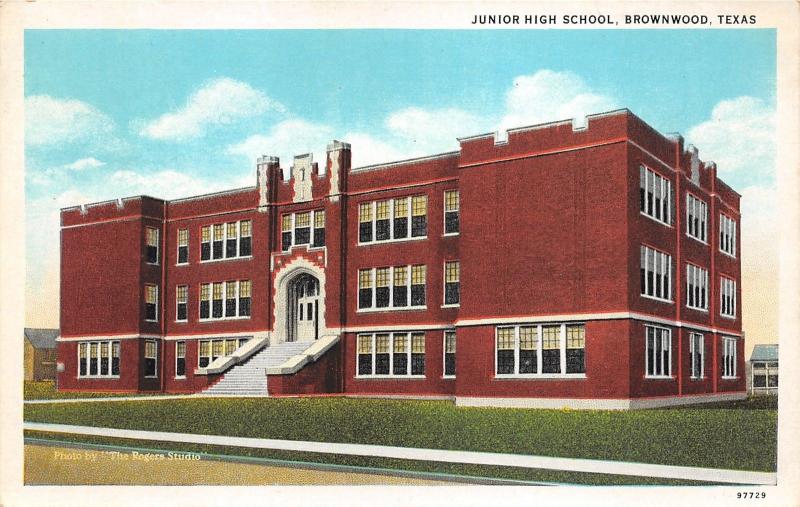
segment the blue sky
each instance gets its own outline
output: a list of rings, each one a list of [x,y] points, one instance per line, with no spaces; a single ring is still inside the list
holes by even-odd
[[[743,30],[227,30],[29,30],[25,32],[26,196],[29,298],[57,282],[57,254],[41,256],[58,242],[58,207],[142,193],[168,198],[255,184],[254,161],[259,154],[279,155],[284,168],[290,167],[292,155],[312,151],[319,162],[327,141],[336,138],[352,142],[355,166],[457,149],[456,137],[555,120],[626,106],[662,132],[680,132],[699,147],[701,159],[717,161],[723,178],[746,196],[744,209],[768,224],[774,192],[775,30]],[[31,326],[45,317],[28,314]]]

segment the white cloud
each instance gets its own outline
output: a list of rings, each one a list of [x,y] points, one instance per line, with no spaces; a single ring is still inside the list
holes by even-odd
[[[775,110],[760,99],[746,96],[719,102],[714,108],[709,119],[687,131],[687,140],[698,147],[702,159],[716,161],[719,176],[727,181],[741,182],[745,184],[755,184],[764,179],[775,177]]]
[[[69,164],[63,166],[64,169],[80,171],[87,169],[92,169],[101,167],[105,165],[105,163],[93,157],[89,157],[87,158],[83,158]]]
[[[459,147],[457,137],[478,133],[486,126],[487,122],[476,115],[460,109],[452,108],[433,110],[427,110],[416,107],[410,107],[390,114],[385,123],[391,134],[398,137],[410,151],[405,157],[455,150]]]
[[[145,124],[139,131],[140,135],[160,140],[182,141],[202,136],[209,126],[230,124],[240,119],[257,116],[268,111],[284,112],[284,107],[247,83],[227,78],[219,78],[206,83],[189,97],[183,107],[173,112],[167,113]]]
[[[227,151],[232,154],[242,155],[254,166],[256,158],[262,155],[278,156],[281,160],[281,166],[287,169],[292,165],[294,156],[311,152],[315,161],[324,167],[327,143],[334,139],[334,129],[327,125],[312,123],[302,119],[296,118],[282,121],[271,128],[267,134],[252,135],[239,143],[228,146]],[[288,171],[284,176],[288,178]]]
[[[617,102],[611,97],[598,93],[590,88],[579,75],[569,72],[559,72],[545,69],[538,71],[531,75],[525,75],[515,78],[511,88],[506,92],[505,107],[505,114],[498,124],[501,132],[509,128],[527,126],[541,123],[575,118],[582,125],[586,115],[611,110],[618,108]]]
[[[345,135],[341,138],[352,145],[352,155],[351,166],[355,168],[374,164],[406,159],[414,156],[407,151],[403,151],[392,144],[365,133],[350,133]]]
[[[69,99],[63,100],[44,95],[34,95],[26,98],[24,103],[25,113],[25,141],[28,146],[42,146],[69,143],[80,141],[93,141],[109,136],[114,129],[114,123],[108,116],[92,106],[84,102]]]

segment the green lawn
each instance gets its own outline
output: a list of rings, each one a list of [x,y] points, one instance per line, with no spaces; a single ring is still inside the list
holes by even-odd
[[[764,471],[776,471],[777,410],[768,408],[695,408],[629,411],[590,411],[460,408],[447,401],[424,401],[332,398],[200,398],[191,399],[31,405],[24,407],[25,420],[30,421],[136,429],[283,439],[357,443],[569,457]]]
[[[151,396],[161,394],[159,393],[152,394],[144,393],[109,393],[87,392],[61,392],[56,390],[54,381],[24,381],[23,392],[24,400],[49,399],[67,399],[90,398],[120,397],[133,396]]]

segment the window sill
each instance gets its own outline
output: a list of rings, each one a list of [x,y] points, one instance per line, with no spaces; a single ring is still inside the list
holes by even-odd
[[[153,323],[158,323],[158,320],[146,319],[145,318],[144,322]]]
[[[426,379],[426,375],[356,375],[355,378],[357,380],[422,380]]]
[[[159,263],[153,263],[147,262],[144,264],[152,266],[158,266],[161,264]]]
[[[736,259],[736,255],[722,250],[720,248],[719,252],[724,255],[735,260]]]
[[[664,303],[673,304],[674,304],[674,301],[669,299],[665,299],[653,296],[646,295],[644,294],[640,294],[641,297],[647,299]]]
[[[186,263],[176,263],[175,266],[187,266],[191,263],[188,262],[184,262]]]
[[[442,237],[448,237],[459,236],[460,234],[460,230],[459,232],[447,233],[443,233]]]
[[[730,377],[732,376],[723,376],[722,375],[721,380],[737,380],[741,377],[736,376]]]
[[[188,323],[188,319],[186,320],[175,320],[174,323],[179,324],[186,324]]]
[[[359,247],[364,246],[369,246],[387,244],[399,243],[415,241],[419,241],[428,239],[427,235],[425,236],[420,236],[404,238],[384,240],[376,240],[368,242],[363,242],[359,241],[358,244]]]
[[[688,306],[688,304],[686,308],[691,310],[708,314],[709,311],[708,308],[703,308]]]
[[[427,310],[427,306],[410,306],[408,307],[390,307],[357,309],[356,313],[375,313],[405,311],[418,311]]]
[[[645,375],[645,380],[675,380],[675,376],[668,376],[664,375],[660,376],[651,376]]]
[[[527,380],[557,380],[580,379],[585,379],[587,378],[585,373],[570,373],[566,374],[554,373],[552,374],[495,374],[494,380],[516,380],[520,379]]]
[[[249,260],[254,257],[250,254],[249,256],[245,256],[227,257],[215,259],[202,260],[198,263],[202,264],[208,264],[227,261],[244,260]],[[188,265],[186,264],[180,264],[183,265]]]
[[[280,255],[291,254],[292,250],[297,248],[304,247],[308,251],[322,251],[326,248],[325,245],[317,246],[313,246],[309,243],[310,244],[299,244],[293,245],[287,250],[282,249],[278,252],[273,252],[274,255]]]
[[[703,376],[701,377],[690,377],[690,381],[703,381],[707,380],[707,377]]]
[[[443,375],[441,378],[441,379],[446,380],[455,380],[456,378],[456,376],[454,375]]]
[[[185,376],[178,376],[174,377],[174,380],[186,380],[187,377]]]
[[[251,318],[250,316],[237,316],[235,317],[231,317],[209,318],[202,318],[197,321],[203,323],[212,322],[228,321],[239,320],[247,320]]]
[[[738,318],[736,316],[721,314],[720,313],[720,317],[726,319],[733,321],[734,321]]]
[[[640,210],[640,215],[644,216],[654,221],[655,222],[660,224],[669,228],[673,228],[673,226],[672,225],[654,217]]]
[[[146,376],[143,378],[148,379],[156,379],[159,377],[155,376]]]
[[[460,303],[456,303],[454,304],[445,304],[441,305],[441,308],[458,308],[460,307]]]
[[[77,378],[78,380],[87,379],[97,379],[116,380],[120,378],[120,376],[118,375],[86,375],[80,376],[80,374]]]
[[[701,239],[697,237],[693,236],[687,232],[686,235],[687,237],[692,239],[704,245],[704,246],[708,246],[709,244],[708,242]]]

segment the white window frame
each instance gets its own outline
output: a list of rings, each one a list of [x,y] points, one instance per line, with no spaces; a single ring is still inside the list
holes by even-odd
[[[389,266],[384,266],[372,268],[359,268],[357,272],[370,270],[372,279],[372,296],[371,307],[367,308],[360,308],[358,298],[356,296],[356,313],[365,313],[389,311],[415,311],[427,309],[429,298],[427,283],[428,270],[427,265],[417,264],[409,264],[411,265]],[[426,305],[411,305],[412,300],[411,295],[412,277],[411,270],[413,266],[425,266],[426,283],[425,284]],[[406,282],[408,305],[395,307],[394,304],[394,274],[395,268],[406,268]],[[389,306],[379,308],[376,306],[377,298],[377,269],[384,269],[389,268]],[[358,296],[360,289],[360,275],[356,280],[356,293]]]
[[[709,275],[706,269],[691,263],[686,263],[686,306],[691,309],[706,312],[708,312],[709,302],[709,293],[708,289]],[[699,305],[696,293],[694,298],[690,297],[692,294],[692,287],[698,287],[700,292],[703,296],[704,305]],[[694,304],[690,304],[690,299],[694,299]]]
[[[361,246],[392,243],[409,241],[424,240],[428,238],[428,230],[424,236],[412,236],[412,201],[413,197],[424,196],[426,199],[426,221],[428,216],[429,206],[429,200],[427,194],[415,194],[406,196],[390,197],[369,201],[371,208],[371,215],[372,241],[362,242],[360,236],[360,232],[358,235],[358,245]],[[389,201],[389,229],[390,235],[389,239],[383,240],[376,240],[377,229],[376,225],[377,219],[377,203],[383,201]],[[406,237],[394,238],[395,204],[395,200],[404,199],[407,211],[406,216],[407,222]],[[360,204],[367,204],[365,201],[358,204],[359,213],[358,224],[365,223],[360,221]]]
[[[228,280],[209,282],[201,282],[199,286],[209,284],[209,317],[205,318],[199,317],[197,321],[201,322],[250,319],[252,315],[252,290],[252,281],[248,279],[240,280]],[[240,285],[242,281],[251,281],[251,315],[244,316],[240,315]],[[216,283],[222,283],[222,317],[213,317],[213,285]],[[235,282],[235,288],[236,314],[233,316],[225,316],[226,304],[227,299],[229,299],[227,294],[228,282]],[[200,306],[202,299],[198,298],[198,317],[200,313]],[[202,287],[199,287],[199,294],[202,294]]]
[[[444,191],[443,192],[443,208],[442,206],[443,214],[442,229],[444,237],[453,236],[458,236],[460,233],[461,216],[460,213],[460,189],[449,189]],[[446,218],[448,212],[454,212],[454,211],[458,214],[459,222],[459,230],[455,232],[446,233]],[[447,192],[456,192],[458,199],[458,204],[456,210],[447,210]]]
[[[178,232],[176,240],[176,266],[183,266],[189,264],[190,246],[190,234],[188,228],[184,228],[182,229],[178,229]],[[180,254],[180,250],[182,246],[185,246],[187,250],[187,258],[186,262],[179,262]],[[180,234],[182,231],[186,231],[187,239],[186,245],[181,245],[180,240]]]
[[[670,254],[643,244],[640,250],[640,270],[641,266],[642,253],[644,255],[645,265],[645,275],[644,279],[645,283],[644,287],[640,287],[640,294],[642,297],[668,303],[673,303],[672,278],[672,258]],[[655,294],[655,286],[650,287],[647,273],[650,266],[651,251],[653,264],[652,270],[654,281],[656,276],[663,275],[664,269],[667,271],[667,282],[666,286],[667,298]],[[665,289],[662,284],[662,294]]]
[[[148,339],[145,340],[144,355],[144,359],[155,359],[155,365],[154,369],[155,373],[154,375],[145,375],[144,378],[158,378],[158,366],[159,344],[157,340]],[[154,343],[155,356],[151,357],[147,356],[147,343]]]
[[[234,222],[224,222],[223,247],[223,259],[229,259],[238,258],[239,246],[239,221]],[[227,245],[229,239],[236,239],[235,255],[229,256],[227,254]],[[230,238],[228,234],[228,229],[229,224],[234,224],[235,232],[235,238]]]
[[[158,227],[145,226],[145,246],[146,248],[150,246],[147,241],[147,235],[149,230],[155,231],[155,239],[156,257],[156,261],[152,262],[146,261],[146,264],[151,265],[160,265],[160,231]]]
[[[452,259],[450,260],[445,260],[443,264],[443,275],[442,282],[443,280],[442,293],[442,303],[441,308],[453,308],[460,307],[461,295],[461,289],[460,272],[461,274],[460,259]],[[458,303],[447,303],[446,300],[447,276],[447,263],[457,263],[459,276],[457,282],[459,287],[458,294]]]
[[[724,213],[720,213],[719,228],[719,251],[731,257],[736,258],[737,252],[736,238],[737,228],[736,220]],[[724,249],[724,243],[723,239],[727,236],[729,238],[728,247]]]
[[[147,287],[155,287],[155,319],[147,319],[146,312],[146,307],[145,310],[145,322],[159,322],[159,289],[158,285],[154,284],[144,284],[145,290],[145,308],[147,304]]]
[[[120,362],[120,372],[121,370],[121,361],[122,353],[120,340],[91,340],[78,342],[76,349],[77,360],[76,375],[77,378],[100,379],[119,379],[121,374],[112,374],[113,354],[113,349],[115,342],[120,348],[119,358]],[[98,358],[98,373],[94,375],[90,374],[91,368],[91,344],[97,344]],[[101,369],[100,363],[103,359],[101,355],[101,343],[106,343],[108,346],[107,370],[109,374],[100,374]],[[82,347],[86,347],[87,361],[87,372],[84,376],[80,372],[80,367],[81,359],[80,355]]]
[[[290,213],[285,213],[281,215],[281,221],[280,225],[281,239],[278,253],[283,254],[287,254],[292,251],[295,247],[305,247],[309,250],[321,250],[327,247],[325,245],[317,247],[313,246],[315,239],[315,223],[316,213],[320,212],[324,213],[324,209],[317,209],[313,210],[302,210]],[[296,244],[295,232],[296,226],[296,215],[299,213],[305,213],[308,212],[310,216],[309,229],[310,227],[309,239],[309,243],[305,243],[301,245]],[[286,232],[290,232],[291,236],[291,242],[288,250],[283,250],[282,239],[282,235]],[[284,231],[282,221],[283,216],[291,216],[291,231]],[[325,217],[326,225],[323,229],[327,228],[327,223],[328,217]]]
[[[704,334],[695,332],[689,332],[690,348],[690,365],[691,379],[700,380],[705,378],[705,357]],[[696,371],[695,366],[694,355],[699,351],[700,359],[700,371]]]
[[[672,347],[672,330],[668,328],[647,324],[645,327],[645,369],[644,371],[646,379],[673,379],[672,372],[673,371],[672,364],[673,360]],[[660,366],[661,373],[650,374],[651,351],[650,346],[650,342],[648,334],[649,329],[654,330],[653,340],[661,340],[661,350],[664,350],[664,344],[666,340],[667,350],[669,351],[667,365],[664,365],[664,359],[662,353],[658,359]],[[666,370],[667,374],[663,373]]]
[[[686,235],[702,243],[707,245],[708,231],[708,206],[706,202],[693,194],[687,191],[686,206],[686,216],[687,224]],[[692,231],[693,227],[693,217],[698,216],[698,231]]]
[[[398,379],[425,379],[427,374],[412,374],[412,335],[418,334],[422,334],[426,345],[424,354],[425,358],[425,366],[426,372],[428,366],[427,333],[424,331],[385,331],[387,332],[357,333],[356,344],[355,379],[387,379],[391,378]],[[378,374],[374,373],[376,368],[376,335],[389,335],[389,374]],[[407,351],[405,352],[407,359],[407,374],[394,374],[394,338],[396,334],[399,335],[405,335],[407,342]],[[359,374],[359,360],[358,339],[361,337],[371,337],[371,374]]]
[[[567,342],[566,329],[567,325],[574,326],[585,326],[585,322],[570,322],[565,323],[520,324],[512,325],[501,325],[495,326],[494,343],[494,374],[496,378],[512,378],[535,379],[560,378],[586,378],[586,373],[566,373],[567,365]],[[537,328],[537,373],[519,373],[520,363],[520,330],[523,326]],[[559,345],[560,373],[543,373],[543,338],[542,327],[559,326]],[[499,329],[514,329],[514,373],[498,373],[497,355],[498,333]],[[584,369],[586,369],[586,344],[584,340]]]
[[[209,226],[209,238],[210,258],[206,260],[200,260],[200,263],[209,263],[220,262],[239,259],[248,259],[252,258],[252,242],[251,245],[251,255],[239,255],[240,250],[241,230],[241,221],[251,221],[251,231],[250,236],[252,239],[253,229],[253,222],[251,218],[246,218],[238,221],[207,224],[201,226],[200,239],[200,243],[201,253],[203,244],[202,237],[202,227]],[[222,257],[218,258],[213,258],[214,228],[216,225],[222,225],[223,229],[222,244]],[[229,238],[228,231],[228,225],[232,223],[235,224],[236,231],[235,235],[236,243],[236,250],[235,255],[227,256],[227,242]]]
[[[737,315],[737,284],[735,279],[722,275],[720,277],[720,316],[731,319],[736,319]],[[726,295],[730,296],[730,308],[725,308],[729,305],[725,304]]]
[[[456,329],[448,329],[443,332],[442,351],[442,378],[447,379],[452,379],[456,378],[456,374],[447,374],[446,371],[447,341],[448,335],[452,335],[455,348],[456,352],[452,352],[455,354],[457,353],[457,338]]]
[[[722,379],[734,379],[738,378],[737,373],[738,362],[737,351],[737,341],[736,337],[724,336],[722,337],[723,349],[723,356],[722,358],[723,366]],[[733,360],[730,366],[725,360],[725,356],[732,356]]]
[[[174,378],[180,380],[186,379],[186,372],[188,365],[186,361],[186,354],[187,346],[185,340],[180,340],[175,342],[175,374]],[[181,358],[178,354],[178,350],[179,344],[183,344],[184,348],[184,355],[181,357],[184,359],[184,375],[177,375],[177,369],[178,359]]]
[[[177,285],[175,294],[176,296],[175,319],[175,322],[182,323],[188,322],[189,312],[189,285]],[[179,319],[178,316],[179,312],[178,311],[180,303],[179,298],[179,287],[186,287],[186,300],[184,303],[186,306],[186,319]]]
[[[640,189],[642,188],[642,184],[641,180],[643,175],[645,180],[645,203],[644,210],[640,209],[640,214],[646,216],[659,223],[668,227],[672,227],[672,197],[671,180],[663,176],[654,170],[642,164],[640,167]],[[657,191],[658,195],[662,202],[666,199],[667,203],[666,217],[657,218],[655,211],[656,209],[655,201]],[[653,208],[654,212],[652,215],[647,213],[648,193],[647,191],[651,182],[653,183]],[[663,213],[663,209],[657,213],[659,214]]]

